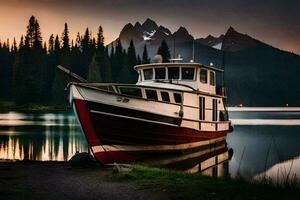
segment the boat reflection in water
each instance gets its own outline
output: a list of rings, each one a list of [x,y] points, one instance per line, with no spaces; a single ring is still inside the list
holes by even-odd
[[[231,159],[233,154],[233,150],[228,148],[225,140],[224,140],[217,143],[205,146],[200,149],[188,152],[182,152],[182,153],[159,156],[155,156],[155,157],[142,160],[141,163],[149,166],[160,167],[164,168],[173,169],[190,173],[200,173],[204,175],[216,177],[224,177],[229,175],[229,162]]]

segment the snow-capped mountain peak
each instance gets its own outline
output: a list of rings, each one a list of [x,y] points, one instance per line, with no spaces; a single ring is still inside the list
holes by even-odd
[[[146,41],[152,40],[153,35],[156,33],[156,30],[153,30],[149,32],[145,31],[143,33],[143,39]]]

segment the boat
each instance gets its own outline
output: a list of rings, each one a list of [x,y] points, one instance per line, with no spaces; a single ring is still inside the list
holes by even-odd
[[[89,83],[85,81],[69,83],[69,101],[79,121],[88,143],[95,158],[104,164],[113,163],[128,163],[166,153],[185,152],[222,141],[232,129],[231,123],[228,117],[227,110],[224,102],[226,98],[224,86],[217,86],[218,79],[216,74],[223,74],[224,70],[216,67],[192,62],[183,63],[177,60],[169,63],[164,63],[159,59],[155,59],[155,63],[138,65],[133,68],[138,74],[137,84],[95,83]]]

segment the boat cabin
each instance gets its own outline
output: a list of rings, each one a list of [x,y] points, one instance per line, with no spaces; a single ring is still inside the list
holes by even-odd
[[[223,70],[211,66],[207,66],[196,63],[156,63],[154,64],[148,64],[135,66],[135,70],[138,72],[139,76],[138,80],[137,85],[150,86],[160,87],[172,89],[178,89],[190,91],[194,90],[203,92],[211,94],[216,94],[216,72],[223,72]]]

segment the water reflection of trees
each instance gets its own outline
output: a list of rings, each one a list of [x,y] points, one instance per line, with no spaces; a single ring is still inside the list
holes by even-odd
[[[23,126],[4,128],[3,134],[0,135],[0,159],[6,159],[21,160],[25,159],[32,160],[49,160],[64,161],[69,159],[77,151],[81,152],[83,151],[87,151],[87,144],[84,136],[77,125],[75,119],[72,117],[63,117],[60,119],[60,124],[56,125],[51,124],[30,126]]]

